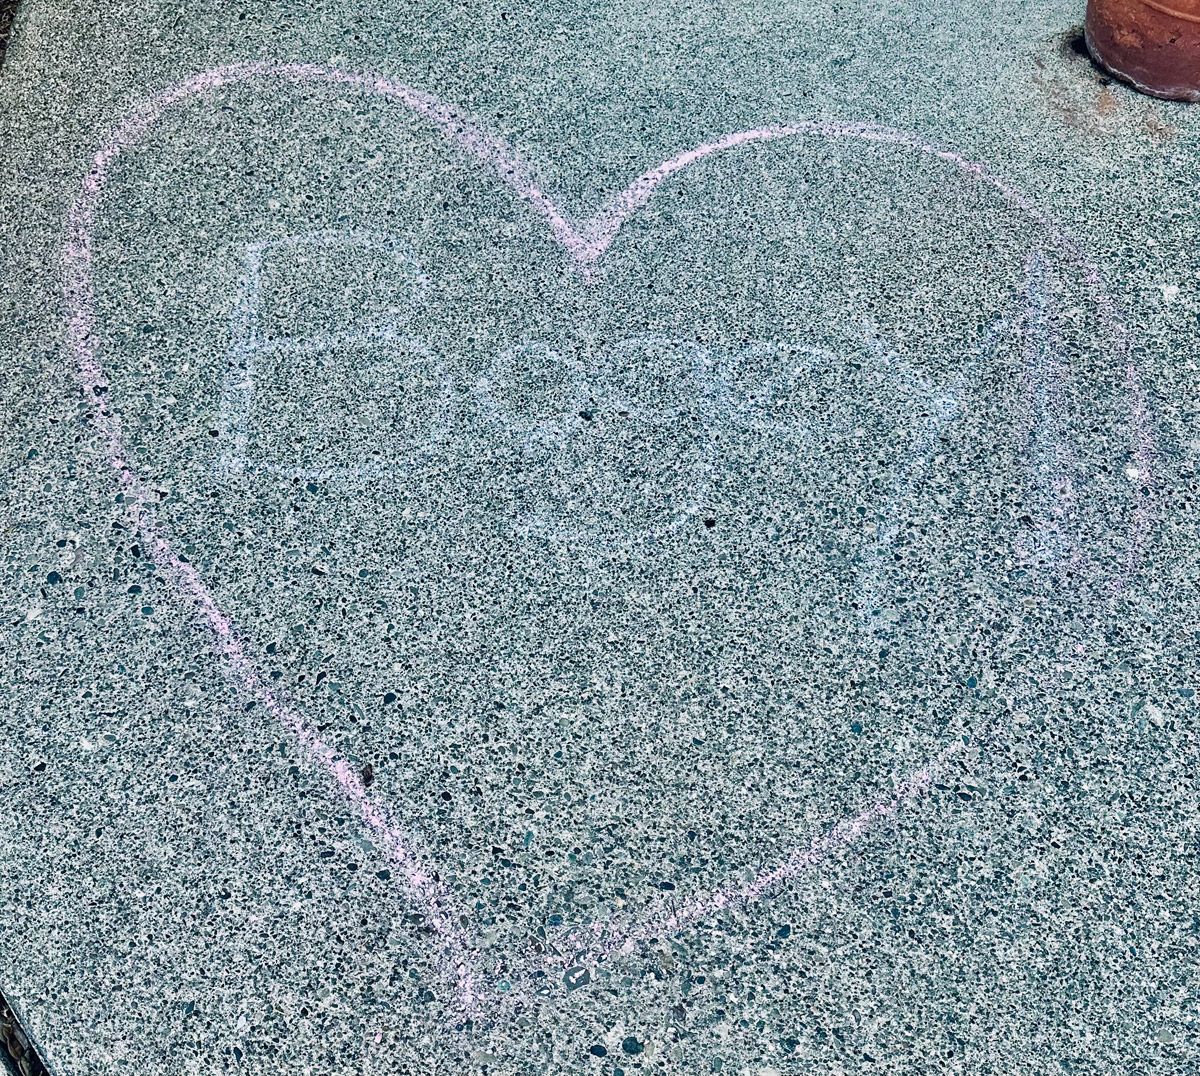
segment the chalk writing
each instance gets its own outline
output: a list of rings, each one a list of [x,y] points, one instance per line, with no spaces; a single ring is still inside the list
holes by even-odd
[[[864,338],[879,363],[921,418],[912,433],[909,451],[898,454],[898,464],[885,506],[879,515],[870,541],[863,555],[859,568],[860,601],[859,613],[870,639],[887,629],[882,613],[881,583],[884,560],[895,544],[904,510],[913,504],[944,430],[962,411],[965,396],[982,362],[993,358],[998,340],[1009,323],[1001,317],[990,326],[983,341],[942,388],[938,389],[903,356],[886,348],[873,321],[864,323]]]
[[[230,353],[219,406],[221,445],[214,467],[218,475],[229,478],[250,470],[299,480],[372,479],[391,478],[430,452],[445,435],[450,389],[444,366],[421,340],[403,330],[412,303],[428,291],[428,279],[399,237],[376,233],[322,230],[248,245],[232,318]],[[367,321],[357,310],[353,328],[298,337],[268,334],[262,329],[264,259],[314,249],[340,249],[387,259],[383,267],[392,289],[404,284],[403,304],[391,306],[386,317]],[[401,451],[387,460],[361,458],[345,464],[302,464],[270,457],[259,445],[251,452],[251,427],[258,408],[263,432],[278,432],[284,416],[279,413],[284,400],[261,400],[264,361],[275,360],[270,379],[286,387],[300,422],[310,428],[324,419],[331,424],[340,455],[347,453],[346,434],[358,426],[385,429]],[[348,415],[328,397],[341,381],[354,415]],[[353,352],[352,363],[338,362]],[[295,444],[284,446],[294,456]],[[386,359],[371,359],[382,351]]]
[[[1146,401],[1127,344],[1127,331],[1095,265],[1082,252],[1077,242],[1024,196],[978,163],[908,133],[872,124],[812,121],[731,133],[679,154],[642,174],[612,198],[590,222],[574,222],[534,178],[533,171],[511,148],[432,96],[381,76],[351,73],[314,64],[253,62],[212,69],[177,84],[139,104],[96,151],[69,215],[62,254],[67,315],[66,337],[97,432],[104,441],[130,523],[163,573],[212,630],[216,646],[243,687],[286,727],[332,778],[392,859],[411,894],[425,906],[429,923],[441,941],[449,975],[456,981],[461,1003],[472,1010],[481,1002],[469,945],[447,891],[391,820],[388,811],[367,794],[354,767],[324,742],[309,721],[279,697],[255,667],[228,616],[193,566],[181,555],[155,516],[153,498],[131,460],[120,414],[111,397],[98,346],[93,275],[95,225],[102,195],[117,159],[140,143],[168,109],[225,86],[270,79],[293,85],[321,83],[358,89],[397,103],[430,123],[452,144],[493,168],[501,179],[536,212],[577,265],[595,263],[614,242],[622,226],[668,179],[704,158],[759,142],[808,137],[854,140],[909,149],[945,163],[999,194],[1041,228],[1056,254],[1081,268],[1111,343],[1112,360],[1126,378],[1134,436],[1136,510],[1127,549],[1126,571],[1136,567],[1150,518],[1155,449]],[[740,899],[752,899],[792,873],[810,866],[835,846],[860,838],[875,819],[892,812],[924,791],[933,763],[896,798],[858,816],[828,838],[791,854],[785,862],[736,892]],[[654,929],[676,930],[731,900],[723,891],[689,905],[696,910]],[[632,944],[646,932],[629,935]]]

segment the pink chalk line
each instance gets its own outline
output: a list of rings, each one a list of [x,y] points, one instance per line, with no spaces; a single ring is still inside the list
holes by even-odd
[[[751,144],[804,136],[851,139],[912,149],[945,162],[989,186],[1041,227],[1065,255],[1082,268],[1125,373],[1136,440],[1137,503],[1124,576],[1113,583],[1117,591],[1139,562],[1151,517],[1150,494],[1156,449],[1144,393],[1128,350],[1126,328],[1096,268],[1075,241],[1021,194],[974,161],[920,139],[917,135],[873,124],[829,121],[808,121],[731,133],[679,154],[637,177],[589,222],[574,222],[540,186],[532,170],[511,147],[432,95],[378,75],[350,73],[315,64],[252,62],[222,66],[191,77],[138,104],[98,149],[69,214],[62,254],[68,342],[96,429],[104,439],[132,527],[170,581],[194,605],[215,636],[216,646],[244,686],[301,744],[310,758],[325,768],[383,846],[409,891],[427,909],[429,920],[441,943],[462,1003],[475,1009],[479,996],[467,941],[451,911],[449,894],[401,834],[386,810],[367,795],[349,762],[324,743],[310,723],[271,691],[251,662],[231,622],[192,565],[177,553],[153,513],[154,494],[137,478],[128,457],[121,420],[107,404],[109,384],[96,349],[93,236],[102,191],[118,158],[141,141],[170,107],[222,87],[266,78],[294,85],[321,83],[350,87],[397,102],[432,124],[447,140],[485,164],[545,221],[552,235],[581,268],[595,262],[609,248],[624,223],[672,176],[712,155]],[[906,793],[851,820],[747,886],[725,889],[688,905],[690,921],[736,900],[750,900],[865,834],[874,820],[896,810],[912,796]],[[928,777],[908,782],[913,793],[928,783]]]
[[[954,740],[930,763],[898,784],[892,796],[876,803],[853,817],[841,821],[805,846],[796,849],[782,864],[759,874],[751,881],[742,885],[730,884],[694,898],[687,903],[624,931],[614,930],[612,924],[596,924],[591,928],[592,940],[583,940],[583,930],[573,932],[554,945],[560,953],[570,953],[546,958],[545,966],[561,969],[582,962],[590,967],[611,956],[631,954],[640,946],[656,940],[664,940],[695,924],[727,910],[753,903],[859,840],[877,824],[923,796],[950,756],[961,749],[962,741]]]

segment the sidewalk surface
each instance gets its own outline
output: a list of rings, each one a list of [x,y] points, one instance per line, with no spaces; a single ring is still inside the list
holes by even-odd
[[[104,1074],[1183,1073],[1199,1066],[1197,688],[1200,677],[1200,255],[1200,109],[1148,100],[1104,79],[1078,51],[1082,2],[918,0],[715,4],[171,3],[23,0],[0,79],[0,286],[4,613],[0,630],[0,986],[55,1076]]]

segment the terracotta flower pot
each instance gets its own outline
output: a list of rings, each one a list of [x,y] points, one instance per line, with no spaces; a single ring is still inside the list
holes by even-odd
[[[1097,62],[1116,76],[1144,92],[1164,98],[1200,101],[1200,0],[1089,0],[1085,32],[1088,48]]]

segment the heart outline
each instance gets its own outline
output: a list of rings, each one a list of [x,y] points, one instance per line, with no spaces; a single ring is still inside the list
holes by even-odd
[[[988,186],[1031,218],[1082,271],[1124,369],[1134,432],[1137,481],[1125,566],[1110,588],[1119,593],[1140,561],[1153,510],[1151,503],[1156,446],[1144,390],[1128,348],[1128,330],[1096,267],[1074,238],[1024,196],[980,164],[910,133],[881,125],[838,121],[806,121],[730,133],[682,152],[639,175],[586,222],[573,221],[541,187],[531,167],[504,141],[486,132],[433,95],[380,75],[351,73],[320,65],[258,61],[215,67],[177,83],[137,104],[97,150],[67,217],[62,257],[67,342],[94,426],[104,442],[131,528],[141,539],[165,577],[197,608],[216,639],[216,647],[248,692],[291,733],[311,758],[324,766],[380,842],[411,893],[424,905],[466,1012],[477,1012],[482,999],[467,937],[454,918],[448,889],[424,864],[382,806],[369,797],[352,765],[321,739],[314,728],[265,683],[244,651],[234,626],[192,565],[179,555],[153,513],[154,497],[128,461],[121,420],[107,404],[109,385],[94,342],[95,296],[92,278],[94,221],[112,163],[143,139],[170,107],[203,93],[260,78],[276,78],[292,85],[319,83],[349,86],[392,100],[433,124],[446,140],[492,168],[520,199],[530,204],[585,276],[612,244],[624,223],[649,201],[665,180],[707,157],[749,144],[805,136],[852,139],[908,148],[948,163]],[[959,744],[955,741],[912,777],[900,782],[893,798],[878,803],[795,852],[782,865],[739,887],[730,885],[694,901],[685,910],[606,943],[597,956],[620,951],[657,932],[678,930],[712,911],[758,898],[763,892],[863,835],[876,818],[887,816],[927,789],[935,772]]]

